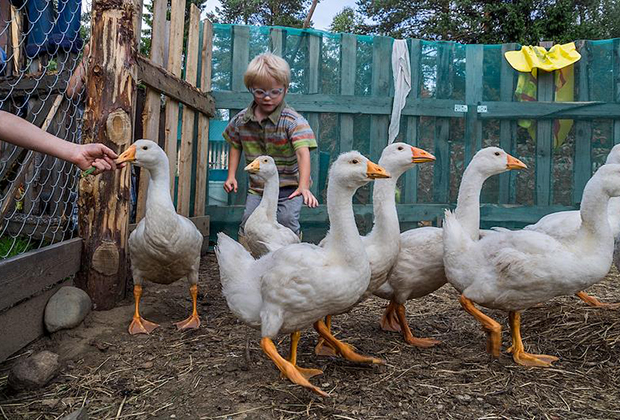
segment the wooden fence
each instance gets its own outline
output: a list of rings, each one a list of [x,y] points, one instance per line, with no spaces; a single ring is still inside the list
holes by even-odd
[[[464,45],[451,42],[432,42],[408,39],[413,86],[402,113],[401,128],[398,140],[427,149],[438,157],[435,165],[422,165],[406,174],[400,185],[399,217],[404,228],[442,217],[444,208],[454,206],[463,169],[477,150],[490,145],[500,146],[525,162],[530,169],[518,173],[510,172],[488,181],[483,191],[482,225],[520,226],[534,222],[547,213],[577,208],[583,188],[595,169],[603,163],[610,148],[620,141],[620,40],[576,42],[582,57],[574,66],[574,101],[554,102],[554,73],[540,72],[537,81],[537,101],[518,103],[514,97],[519,75],[503,57],[503,53],[521,48],[515,44],[493,45]],[[391,66],[392,38],[372,37],[275,27],[271,28],[233,25],[214,25],[212,95],[219,110],[229,110],[229,117],[252,102],[242,80],[248,62],[257,52],[272,51],[281,55],[292,65],[292,82],[286,101],[308,119],[318,139],[319,150],[312,154],[313,191],[323,205],[327,167],[338,153],[355,148],[377,161],[386,142],[394,92]],[[213,224],[211,231],[226,230],[234,234],[242,214],[247,188],[247,176],[239,171],[240,192],[230,197],[227,205],[209,205],[207,210]],[[357,194],[355,211],[364,221],[362,229],[369,228],[373,211],[369,187]],[[326,226],[327,216],[325,206],[314,209],[303,208],[302,227]],[[564,119],[575,120],[565,140],[554,148],[554,125]],[[523,120],[534,120],[530,131],[522,127]]]

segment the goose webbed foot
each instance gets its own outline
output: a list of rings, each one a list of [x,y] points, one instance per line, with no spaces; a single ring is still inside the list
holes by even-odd
[[[605,303],[600,301],[595,297],[590,295],[583,291],[579,291],[581,292],[576,293],[576,296],[591,307],[594,307],[606,309],[616,309],[620,308],[620,303]]]
[[[314,327],[321,337],[325,339],[326,342],[328,342],[336,349],[337,353],[347,360],[358,363],[385,364],[385,362],[381,359],[376,358],[359,354],[354,351],[351,346],[348,345],[335,338],[328,329],[323,320],[315,322]]]
[[[386,309],[382,316],[380,323],[382,330],[387,331],[397,332],[401,332],[401,328],[396,311],[397,304],[391,299]]]

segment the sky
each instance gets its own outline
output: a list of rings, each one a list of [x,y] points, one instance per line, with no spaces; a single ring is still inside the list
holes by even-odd
[[[314,24],[313,27],[316,29],[327,30],[332,22],[334,16],[341,11],[346,6],[356,9],[356,0],[321,0],[318,4],[313,15],[312,20]],[[206,9],[207,12],[213,12],[216,6],[220,6],[220,0],[207,0]]]

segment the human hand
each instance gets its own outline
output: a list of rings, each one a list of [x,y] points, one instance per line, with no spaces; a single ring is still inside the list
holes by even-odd
[[[102,172],[110,170],[115,170],[124,166],[124,164],[118,165],[113,161],[118,157],[116,153],[101,143],[89,143],[91,144],[76,145],[73,157],[70,161],[83,170],[87,170],[91,167],[96,168],[92,175],[96,175]]]
[[[229,193],[234,191],[236,193],[238,188],[238,184],[236,179],[233,177],[227,179],[224,184],[223,187],[226,192]]]
[[[296,197],[294,196],[302,195],[304,203],[305,204],[309,207],[312,208],[317,207],[319,203],[315,196],[314,196],[310,190],[306,188],[298,187],[288,198],[290,199]]]

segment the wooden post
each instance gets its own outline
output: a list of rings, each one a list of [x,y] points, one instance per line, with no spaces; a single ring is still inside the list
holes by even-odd
[[[165,40],[166,36],[166,18],[167,0],[154,0],[153,19],[150,58],[155,64],[162,65],[164,62],[164,51],[166,48]],[[161,108],[161,93],[151,88],[147,88],[145,105],[142,117],[143,119],[143,138],[150,139],[158,144]],[[144,217],[146,209],[146,195],[148,186],[149,176],[145,170],[141,174],[138,189],[138,194],[136,214],[136,224]]]
[[[192,160],[195,117],[196,113],[188,107],[184,107],[183,112],[182,123],[181,144],[179,152],[179,177],[177,199],[177,210],[179,214],[188,217],[190,216],[190,211],[192,171]],[[192,85],[196,86],[197,71],[199,50],[200,18],[200,10],[193,3],[190,7],[190,17],[187,47],[185,55],[185,80]]]
[[[83,130],[83,143],[101,142],[119,153],[131,143],[132,123],[137,74],[136,65],[137,44],[135,35],[137,22],[135,16],[138,11],[136,0],[97,0],[93,3],[91,52],[87,81],[87,99]],[[127,251],[130,169],[127,165],[123,170],[82,178],[79,187],[79,223],[80,235],[84,240],[81,269],[76,279],[76,285],[86,290],[93,301],[95,310],[111,309],[123,297],[128,269]]]
[[[194,204],[194,216],[201,216],[205,215],[205,208],[208,198],[208,159],[209,137],[209,118],[205,115],[199,112],[198,117],[198,132],[196,182],[196,192]],[[205,92],[210,92],[211,90],[213,31],[212,22],[207,19],[203,21],[202,65],[201,69],[202,73],[201,86],[201,90]]]

